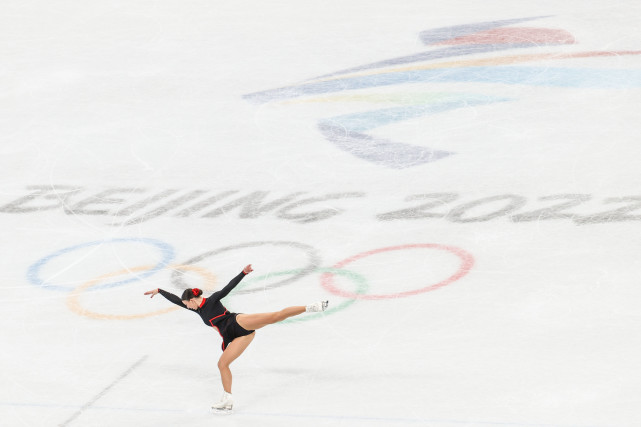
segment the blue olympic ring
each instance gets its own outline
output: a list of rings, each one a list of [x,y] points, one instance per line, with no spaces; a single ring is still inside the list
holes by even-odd
[[[159,249],[162,255],[160,262],[150,269],[134,277],[114,282],[108,282],[94,287],[97,288],[109,288],[122,285],[139,280],[154,274],[168,265],[174,258],[174,250],[172,246],[164,242],[158,240],[147,238],[116,238],[106,240],[89,242],[61,249],[47,256],[42,258],[30,266],[28,270],[27,277],[32,284],[48,289],[66,291],[71,291],[75,288],[66,286],[52,284],[40,278],[40,269],[52,259],[73,251],[87,247],[96,246],[108,243],[131,242],[138,242],[151,245]]]

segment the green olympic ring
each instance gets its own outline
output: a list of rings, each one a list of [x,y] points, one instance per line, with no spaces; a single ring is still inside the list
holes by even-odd
[[[367,281],[364,277],[354,272],[345,269],[325,268],[318,268],[310,272],[326,273],[329,274],[336,274],[347,277],[355,282],[357,286],[356,294],[365,294],[368,289]],[[315,319],[341,311],[353,304],[357,299],[350,299],[335,306],[330,305],[330,308],[323,312],[308,315],[300,317],[295,317],[279,322],[283,324],[292,323],[297,323]],[[265,280],[273,277],[298,274],[305,269],[290,270],[272,273],[267,274],[242,281],[236,288],[236,290],[246,287],[253,283]]]

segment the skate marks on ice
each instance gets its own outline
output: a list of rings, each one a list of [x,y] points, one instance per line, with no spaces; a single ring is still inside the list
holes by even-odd
[[[103,389],[95,396],[86,403],[80,407],[80,409],[73,414],[66,420],[59,425],[59,427],[66,427],[73,423],[77,418],[81,416],[83,412],[90,408],[92,405],[106,394],[115,386],[123,380],[139,367],[142,363],[143,364],[148,357],[148,355],[144,355],[119,376],[111,383]]]

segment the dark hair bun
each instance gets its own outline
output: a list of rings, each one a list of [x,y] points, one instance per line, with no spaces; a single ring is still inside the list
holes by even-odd
[[[202,295],[203,291],[197,288],[188,288],[184,290],[184,291],[181,298],[183,301],[191,300],[190,299],[198,297]]]

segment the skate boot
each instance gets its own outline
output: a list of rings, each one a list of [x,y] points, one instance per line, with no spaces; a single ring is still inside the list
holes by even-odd
[[[233,399],[231,393],[224,392],[221,398],[220,402],[216,403],[212,406],[212,410],[216,413],[231,413],[233,406]]]
[[[328,301],[326,300],[327,301],[322,301],[312,304],[306,306],[306,311],[307,313],[314,312],[321,312],[326,310],[328,306]]]

